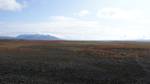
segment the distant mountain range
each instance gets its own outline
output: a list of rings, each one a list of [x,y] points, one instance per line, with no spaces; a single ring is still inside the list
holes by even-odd
[[[6,40],[4,39],[8,40],[11,39],[15,39],[15,37],[4,36],[0,36],[0,40]]]
[[[13,39],[16,40],[14,39],[19,40],[62,40],[60,38],[53,36],[49,35],[35,34],[22,34],[24,35],[20,35],[15,37],[1,36],[0,35],[0,40],[9,40]]]

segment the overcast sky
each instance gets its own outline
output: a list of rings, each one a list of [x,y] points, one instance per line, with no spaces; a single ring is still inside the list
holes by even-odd
[[[15,36],[21,34],[48,34],[60,37],[65,39],[92,40],[125,40],[150,39],[150,0],[0,0],[0,35],[3,36]]]

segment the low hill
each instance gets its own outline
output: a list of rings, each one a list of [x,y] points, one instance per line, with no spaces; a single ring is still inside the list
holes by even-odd
[[[22,34],[24,35],[20,35],[16,37],[16,39],[27,40],[60,40],[60,39],[54,36],[48,35],[34,34]]]

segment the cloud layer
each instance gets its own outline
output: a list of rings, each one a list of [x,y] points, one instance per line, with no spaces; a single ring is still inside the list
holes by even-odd
[[[61,37],[65,39],[82,40],[129,40],[146,39],[150,39],[150,16],[146,15],[145,11],[137,9],[131,9],[119,8],[107,7],[105,8],[103,7],[101,8],[95,12],[89,9],[81,10],[73,15],[73,14],[69,16],[71,17],[61,15],[61,14],[57,16],[50,16],[50,20],[43,22],[38,21],[32,22],[15,22],[5,22],[7,23],[0,22],[0,35],[15,35],[27,33],[33,33],[48,34],[52,34],[56,36]],[[21,10],[24,6],[16,0],[0,0],[0,10],[4,10],[11,11]]]
[[[132,9],[128,10],[117,8],[104,8],[100,10],[99,10],[97,14],[98,17],[101,18],[109,19],[120,20],[134,20],[132,19],[136,20],[134,19],[139,19],[143,18],[144,14],[143,16],[143,11],[139,10],[130,10]]]
[[[89,15],[91,13],[87,10],[81,10],[77,15],[81,17]]]
[[[28,23],[9,23],[1,24],[1,28],[2,27],[5,29],[1,30],[3,34],[3,35],[7,35],[7,33],[3,33],[7,31],[8,32],[15,35],[19,34],[30,33],[50,34],[52,34],[55,36],[61,37],[65,39],[80,40],[137,40],[142,38],[143,39],[148,39],[150,31],[149,27],[150,27],[150,25],[148,26],[146,26],[138,24],[132,24],[118,25],[118,22],[111,25],[112,22],[104,24],[97,20],[93,21],[89,20],[84,20],[77,18],[61,16],[52,16],[51,19],[51,21],[44,22]],[[23,31],[26,30],[25,32]]]
[[[14,11],[23,9],[24,5],[20,3],[15,0],[0,0],[0,10],[7,11]]]

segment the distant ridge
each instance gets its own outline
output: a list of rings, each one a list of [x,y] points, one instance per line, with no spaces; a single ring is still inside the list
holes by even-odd
[[[21,34],[23,35],[19,35],[15,37],[4,36],[0,36],[0,40],[61,40],[61,39],[54,36],[49,35],[35,34]]]
[[[16,37],[16,39],[27,40],[60,40],[60,39],[54,36],[49,35],[35,34],[22,34],[24,35],[20,35]]]
[[[14,37],[4,36],[0,36],[0,40],[8,40],[17,39]]]

